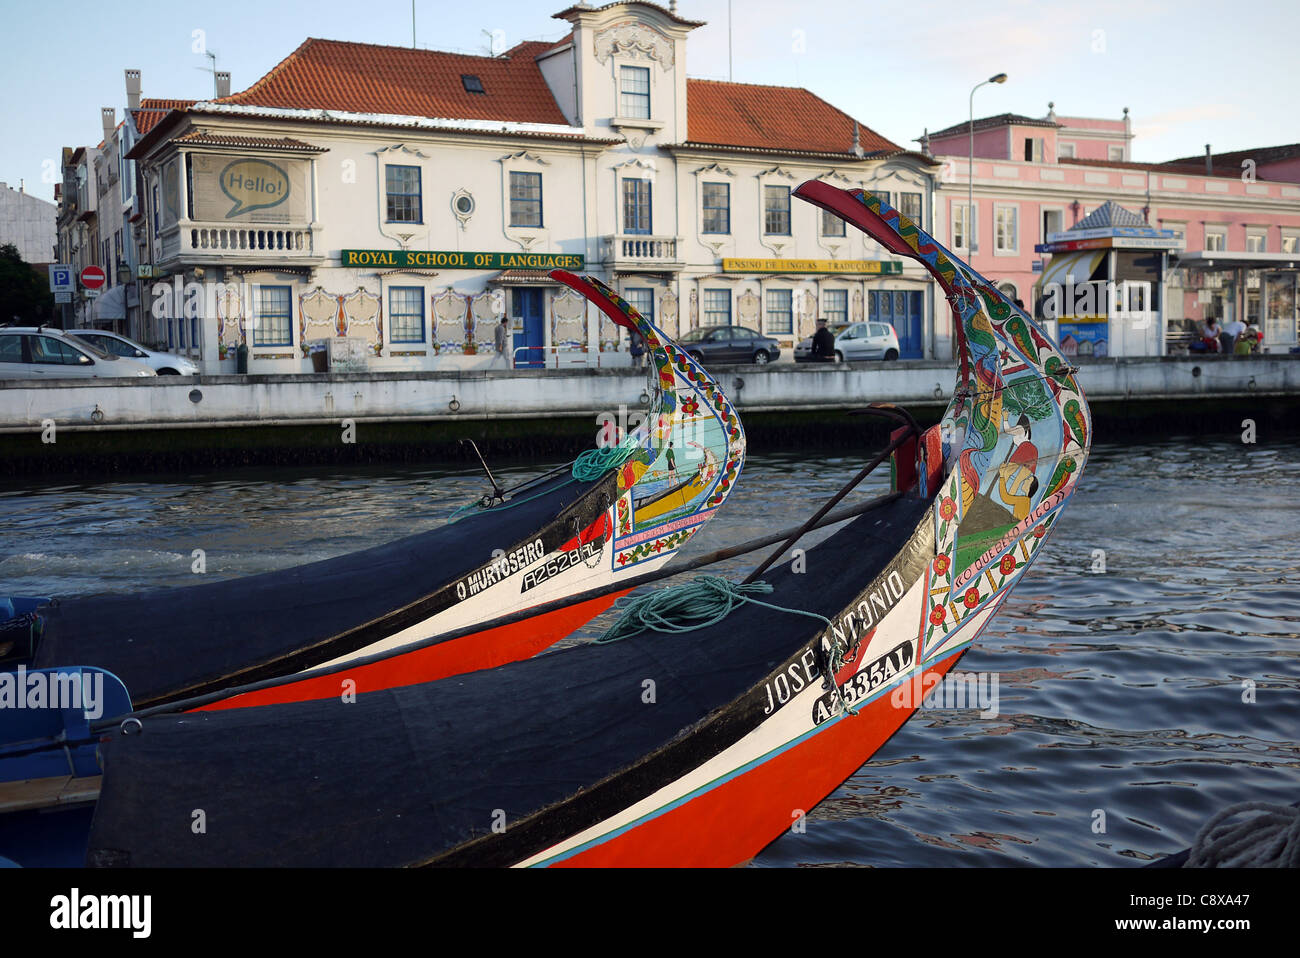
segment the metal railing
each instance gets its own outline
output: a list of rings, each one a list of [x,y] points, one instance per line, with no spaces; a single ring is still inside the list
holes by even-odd
[[[602,367],[602,356],[627,356],[625,352],[611,351],[607,352],[586,350],[569,346],[556,346],[526,346],[516,347],[511,354],[511,368],[561,368],[581,366]],[[540,352],[540,365],[520,365],[519,358],[520,353],[535,353]],[[561,361],[561,356],[567,354],[567,361]],[[595,362],[590,360],[594,354]],[[620,362],[612,365],[622,365]]]

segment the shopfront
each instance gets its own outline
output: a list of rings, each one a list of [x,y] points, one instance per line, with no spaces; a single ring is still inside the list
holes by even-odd
[[[1171,307],[1166,336],[1170,352],[1184,352],[1188,343],[1201,338],[1203,325],[1212,317],[1222,326],[1238,318],[1264,334],[1259,350],[1268,353],[1288,353],[1300,345],[1300,261],[1294,253],[1195,251],[1180,255],[1171,262],[1168,295]]]

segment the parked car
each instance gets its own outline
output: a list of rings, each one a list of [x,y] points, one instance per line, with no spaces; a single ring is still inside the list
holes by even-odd
[[[125,358],[105,352],[98,347],[69,335],[61,330],[42,327],[2,327],[0,331],[0,379],[118,378],[155,376],[156,372],[139,360]]]
[[[780,355],[779,343],[774,339],[762,335],[746,327],[727,325],[700,327],[687,333],[677,340],[688,353],[704,363],[752,363],[761,365],[777,360]]]
[[[143,362],[160,375],[198,375],[200,371],[196,363],[185,357],[170,353],[152,350],[123,335],[108,331],[92,329],[74,329],[68,333],[110,354]]]
[[[874,359],[897,360],[900,353],[898,337],[895,328],[887,323],[869,322],[838,324],[830,328],[835,337],[835,359],[839,362]],[[812,338],[806,338],[795,347],[794,356],[796,362],[812,362]]]

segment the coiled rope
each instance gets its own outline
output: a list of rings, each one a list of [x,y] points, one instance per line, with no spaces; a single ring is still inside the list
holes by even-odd
[[[1229,806],[1211,818],[1198,832],[1183,867],[1278,867],[1291,868],[1300,867],[1300,807],[1257,802],[1245,802]],[[1228,820],[1249,812],[1262,813],[1246,821],[1231,824]]]
[[[448,519],[448,523],[454,523],[466,513],[475,510],[493,509],[497,511],[511,508],[534,500],[573,482],[595,481],[611,469],[620,467],[636,455],[640,447],[632,444],[604,447],[583,451],[571,465],[569,479],[546,490],[524,498],[513,498],[494,507],[488,495],[457,508]]]
[[[753,596],[772,593],[774,586],[762,580],[741,585],[718,575],[701,575],[689,582],[636,597],[618,599],[614,607],[623,609],[623,614],[613,626],[593,641],[597,644],[611,643],[648,631],[664,633],[682,633],[699,630],[723,621],[738,607],[748,603],[780,612],[814,618],[831,629],[831,619],[817,613],[764,602]],[[843,649],[835,643],[829,655],[828,687],[835,689],[844,712],[856,715],[856,710],[850,707],[833,676],[844,663]]]

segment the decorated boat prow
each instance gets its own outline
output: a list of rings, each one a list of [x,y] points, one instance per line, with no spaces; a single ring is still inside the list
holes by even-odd
[[[529,657],[565,637],[613,604],[617,595],[560,609],[528,622],[439,643],[428,639],[662,566],[728,500],[744,464],[745,438],[734,409],[713,378],[658,327],[598,281],[556,270],[553,277],[580,292],[619,326],[642,336],[651,371],[639,422],[620,433],[614,424],[598,432],[598,445],[572,464],[507,491],[497,488],[456,513],[452,522],[382,546],[266,574],[140,594],[60,598],[22,605],[22,621],[11,615],[17,640],[0,641],[0,669],[87,666],[109,670],[125,683],[137,707],[147,707],[409,648],[366,673],[361,689],[421,682]],[[699,481],[659,508],[638,508],[637,503],[690,470]],[[284,699],[265,695],[239,701],[242,706]]]
[[[874,194],[809,183],[795,192],[875,237],[889,252],[920,261],[935,276],[954,308],[958,357],[957,390],[940,423],[924,432],[894,407],[875,408],[900,424],[885,450],[857,478],[893,454],[895,488],[792,562],[786,557],[797,536],[826,517],[847,486],[739,585],[714,576],[637,600],[605,642],[558,650],[532,659],[426,684],[361,695],[352,704],[323,700],[204,715],[148,716],[133,734],[112,733],[103,744],[105,782],[89,841],[88,862],[98,865],[731,865],[745,861],[790,828],[876,752],[956,663],[1043,548],[1080,479],[1091,439],[1088,406],[1073,373],[1045,332],[988,283]],[[191,834],[193,808],[221,809],[223,841]]]

